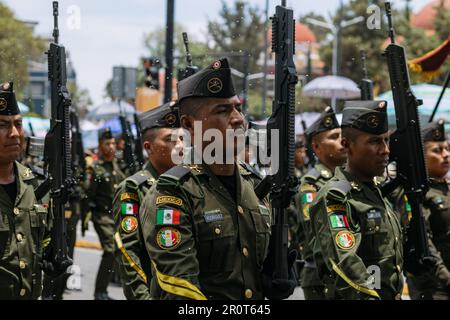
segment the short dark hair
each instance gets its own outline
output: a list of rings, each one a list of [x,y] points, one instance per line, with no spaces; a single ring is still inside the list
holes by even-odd
[[[342,137],[346,139],[350,142],[355,142],[358,136],[363,132],[357,129],[349,127],[343,127],[342,130]]]
[[[204,106],[209,100],[208,98],[192,97],[184,99],[183,99],[180,104],[180,110],[179,108],[180,116],[185,115],[195,116],[197,113],[199,108]]]
[[[162,128],[156,127],[154,128],[150,128],[142,132],[142,144],[146,141],[153,142],[155,139],[157,135],[157,132]]]

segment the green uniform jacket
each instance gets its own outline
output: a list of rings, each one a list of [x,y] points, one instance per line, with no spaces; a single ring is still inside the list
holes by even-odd
[[[336,298],[349,299],[366,299],[370,298],[393,299],[400,299],[403,286],[402,269],[403,261],[402,257],[403,252],[401,226],[396,215],[387,200],[383,198],[379,189],[374,183],[360,183],[347,172],[340,168],[336,168],[335,176],[321,188],[310,209],[310,214],[313,232],[315,237],[314,248],[314,259],[318,268],[319,275],[325,284],[334,282],[334,286]],[[331,279],[327,278],[327,274],[331,274]]]
[[[314,167],[310,170],[302,177],[300,187],[295,199],[295,205],[299,213],[299,219],[302,225],[301,229],[304,235],[300,244],[302,248],[302,254],[305,261],[305,266],[302,270],[301,279],[301,283],[302,287],[306,287],[319,286],[323,285],[317,274],[317,269],[314,262],[313,253],[313,249],[314,237],[311,230],[310,221],[309,208],[317,193],[334,174],[325,166],[319,162],[317,162]]]
[[[15,161],[15,174],[17,186],[17,194],[15,203],[12,203],[8,195],[4,192],[0,192],[0,299],[36,299],[41,295],[42,287],[42,271],[40,265],[44,244],[44,240],[49,234],[48,226],[51,220],[48,214],[47,206],[37,203],[33,187],[38,186],[32,171]]]
[[[408,277],[412,281],[416,289],[421,293],[429,297],[437,290],[443,292],[447,292],[447,297],[449,294],[448,290],[450,286],[450,192],[449,188],[450,180],[443,182],[439,182],[430,178],[430,188],[425,198],[423,212],[428,235],[428,243],[431,253],[436,259],[436,267],[434,270],[416,277],[408,273]],[[405,223],[410,217],[409,207],[404,200],[401,208],[402,216],[408,215],[402,219]]]
[[[146,196],[140,211],[143,232],[146,246],[152,260],[155,273],[151,285],[152,296],[157,299],[247,299],[264,299],[261,277],[262,266],[268,250],[271,230],[271,215],[268,206],[259,201],[254,192],[254,188],[259,179],[248,166],[242,163],[237,166],[236,174],[237,188],[236,202],[219,180],[206,165],[184,167],[178,165],[162,175]]]
[[[116,189],[121,181],[123,181],[126,177],[120,169],[117,160],[115,159],[111,162],[106,162],[102,160],[95,161],[92,165],[87,168],[87,179],[86,191],[88,198],[93,210],[93,219],[95,219],[95,213],[99,213],[103,215],[107,214],[108,218],[112,221],[112,213],[111,213],[113,198]]]
[[[121,182],[115,194],[113,204],[114,218],[116,226],[116,232],[115,236],[116,246],[116,257],[119,261],[121,277],[123,284],[124,293],[127,299],[132,300],[147,300],[151,299],[149,283],[151,279],[151,263],[143,241],[140,219],[138,213],[139,208],[147,192],[156,180],[158,176],[155,170],[150,163],[147,163],[141,171]]]

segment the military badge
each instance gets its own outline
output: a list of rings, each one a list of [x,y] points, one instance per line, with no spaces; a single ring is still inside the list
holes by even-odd
[[[183,200],[177,197],[171,196],[159,196],[158,198],[157,196],[156,203],[157,205],[162,204],[172,204],[178,206],[182,206],[183,204]]]
[[[169,208],[158,208],[157,211],[157,219],[156,224],[159,225],[179,225],[180,223],[180,211],[178,210],[173,209]]]
[[[302,194],[302,196],[301,200],[302,204],[311,204],[314,200],[316,196],[316,192],[306,192]]]
[[[177,119],[175,115],[173,114],[168,114],[165,118],[166,122],[170,125],[173,125],[176,121]]]
[[[121,227],[123,231],[127,233],[131,233],[137,230],[138,226],[138,221],[136,217],[132,216],[127,216],[121,220]]]
[[[212,66],[213,69],[216,70],[221,68],[221,63],[218,59],[218,61],[215,61]]]
[[[181,235],[179,231],[173,228],[162,228],[157,234],[157,242],[158,246],[162,249],[171,249],[176,247],[180,244],[181,240]]]
[[[342,249],[347,250],[348,250],[354,247],[355,245],[355,238],[353,234],[348,231],[341,231],[336,235],[335,239],[337,246]]]
[[[323,122],[323,126],[326,128],[330,128],[333,124],[333,120],[331,116],[327,116],[324,120]]]
[[[122,215],[137,215],[139,210],[138,204],[136,203],[122,203],[121,206],[121,211]]]
[[[367,213],[367,219],[381,219],[382,216],[380,211],[379,211],[375,209],[370,209]]]
[[[214,94],[218,93],[223,89],[223,85],[222,81],[218,78],[213,78],[209,80],[207,84],[207,87],[210,92]]]
[[[6,99],[2,98],[0,98],[0,111],[4,111],[7,107],[8,106],[7,103]]]
[[[331,205],[327,206],[327,212],[328,214],[332,214],[337,212],[344,213],[346,212],[346,208],[345,205],[339,204],[334,204],[336,205]]]
[[[371,128],[377,128],[379,126],[380,122],[380,120],[377,115],[370,115],[367,119],[366,121],[367,125]]]
[[[121,195],[120,200],[122,201],[133,200],[138,202],[139,201],[138,196],[136,193],[132,193],[126,192],[122,194]]]

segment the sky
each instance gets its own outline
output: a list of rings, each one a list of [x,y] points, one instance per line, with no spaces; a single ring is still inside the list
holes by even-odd
[[[95,106],[105,101],[104,90],[106,82],[111,79],[113,66],[123,66],[136,67],[139,62],[139,58],[145,55],[146,51],[143,45],[143,34],[166,24],[166,0],[60,0],[60,43],[64,45],[70,53],[71,59],[77,74],[77,82],[80,87],[88,90]],[[175,16],[175,21],[186,27],[190,38],[202,40],[207,29],[207,21],[217,19],[221,6],[221,0],[175,0],[176,5]],[[38,22],[35,33],[42,36],[50,37],[53,27],[52,0],[0,0],[12,9],[18,19]],[[325,15],[336,10],[340,4],[340,0],[287,0],[288,5],[294,9],[294,17],[310,12],[314,12]],[[420,10],[430,0],[412,0],[411,5],[414,12]],[[259,6],[264,11],[266,0],[246,0],[251,4]],[[282,1],[269,0],[269,15],[274,14],[275,6]],[[393,5],[404,6],[405,0],[393,0]],[[231,5],[234,1],[224,0]]]

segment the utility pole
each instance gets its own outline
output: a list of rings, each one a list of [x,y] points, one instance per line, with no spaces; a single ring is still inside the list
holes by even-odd
[[[174,20],[175,0],[167,0],[167,15],[166,38],[166,50],[165,54],[166,66],[164,98],[164,103],[170,102],[172,99],[172,89],[173,67],[173,54],[174,42],[173,44],[174,38]]]

